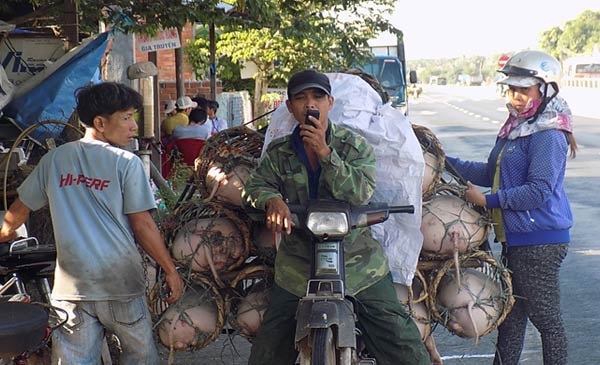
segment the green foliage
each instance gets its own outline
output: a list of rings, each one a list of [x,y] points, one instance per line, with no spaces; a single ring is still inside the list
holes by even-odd
[[[540,47],[559,59],[562,58],[564,51],[559,51],[558,44],[562,34],[563,34],[563,30],[559,27],[554,27],[546,31],[541,34]]]
[[[240,87],[255,93],[255,113],[261,114],[259,99],[269,85],[284,86],[291,74],[304,68],[315,68],[326,72],[341,70],[367,56],[367,41],[377,36],[381,31],[394,29],[386,18],[393,9],[394,0],[382,0],[370,1],[328,0],[312,1],[270,0],[263,2],[263,10],[275,10],[269,17],[270,22],[252,23],[222,24],[217,33],[216,54],[217,60],[217,75],[222,80],[224,85]],[[199,38],[186,51],[192,60],[197,73],[202,74],[207,64],[205,50],[208,46],[207,36],[198,31]],[[239,83],[240,65],[251,62],[257,65],[254,88],[249,88],[247,83]]]
[[[172,212],[181,194],[184,190],[189,179],[194,173],[194,169],[183,162],[183,160],[179,157],[174,157],[173,166],[170,174],[167,180],[172,189],[175,194],[169,191],[162,191],[158,189],[156,194],[161,203],[161,208],[167,212]]]
[[[187,61],[192,67],[195,73],[197,79],[202,80],[206,78],[210,63],[210,59],[209,44],[208,39],[202,38],[198,38],[194,40],[188,40],[184,47],[184,51],[187,56]]]
[[[564,30],[558,27],[554,27],[549,30],[542,33],[540,43],[541,47],[556,57],[560,60],[579,54],[590,54],[595,44],[600,44],[600,11],[586,10],[575,19],[565,23]]]

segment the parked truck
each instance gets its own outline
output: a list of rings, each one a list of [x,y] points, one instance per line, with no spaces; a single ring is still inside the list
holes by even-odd
[[[407,79],[406,62],[403,39],[403,34],[399,29],[394,32],[396,33],[387,38],[395,38],[393,41],[376,39],[369,42],[369,49],[373,55],[369,60],[360,64],[354,66],[376,77],[381,85],[386,91],[390,97],[390,100],[393,106],[399,108],[406,116],[408,113],[408,100]],[[417,84],[417,76],[415,71],[410,71],[408,77],[409,84]]]

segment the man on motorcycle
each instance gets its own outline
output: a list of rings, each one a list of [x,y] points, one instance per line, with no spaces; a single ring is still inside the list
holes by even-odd
[[[174,303],[183,292],[183,283],[166,248],[150,212],[155,206],[153,194],[141,160],[133,154],[120,148],[129,144],[136,134],[137,124],[133,114],[142,107],[142,96],[134,90],[121,84],[107,82],[77,90],[77,113],[86,130],[83,138],[63,145],[49,151],[18,189],[19,196],[6,213],[0,234],[0,243],[14,238],[16,229],[28,218],[30,211],[49,205],[51,214],[57,248],[57,260],[51,304],[69,314],[65,325],[52,334],[52,364],[100,364],[103,330],[108,329],[119,338],[123,352],[120,359],[120,364],[159,364],[158,354],[152,334],[152,325],[145,298],[145,281],[141,256],[135,241],[165,270],[167,283],[171,292],[167,302]]]
[[[375,185],[375,156],[372,148],[364,138],[341,126],[332,124],[327,118],[334,101],[328,76],[311,70],[295,73],[289,81],[287,107],[298,123],[291,135],[275,140],[270,144],[263,160],[247,181],[243,193],[244,206],[266,211],[267,226],[275,233],[285,232],[278,250],[275,265],[275,280],[268,309],[252,347],[249,364],[293,364],[297,356],[294,341],[296,325],[295,314],[299,299],[306,294],[312,238],[300,230],[293,230],[288,204],[306,205],[310,199],[335,199],[358,205],[366,203],[373,193]],[[418,329],[397,300],[385,256],[379,243],[372,238],[370,228],[355,229],[345,240],[346,275],[346,292],[357,300],[358,327],[364,335],[367,348],[380,364],[429,364],[429,356],[421,340]],[[318,110],[320,117],[307,116],[307,110]]]

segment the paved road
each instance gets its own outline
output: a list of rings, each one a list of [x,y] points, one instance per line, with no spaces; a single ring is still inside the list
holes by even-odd
[[[593,365],[600,364],[599,336],[596,331],[600,326],[599,304],[600,292],[597,287],[600,277],[600,225],[597,221],[600,216],[600,120],[599,95],[578,90],[565,90],[565,96],[577,99],[570,103],[576,115],[576,133],[581,149],[576,159],[568,162],[566,185],[574,213],[575,223],[572,233],[572,243],[561,274],[561,284],[563,309],[569,337],[570,365]],[[410,117],[411,122],[424,125],[432,129],[443,145],[448,154],[470,159],[485,160],[494,142],[495,136],[505,115],[504,101],[495,95],[493,87],[430,87],[426,85],[420,99],[411,102]],[[472,340],[458,338],[440,326],[433,332],[445,365],[461,364],[492,364],[496,333],[492,333],[480,339],[476,347]],[[231,339],[223,335],[215,343],[196,353],[176,353],[174,364],[246,364],[250,346],[246,340],[238,337]],[[541,365],[541,342],[535,329],[530,327],[527,333],[526,344],[521,363],[525,365]]]
[[[600,348],[597,344],[599,336],[596,331],[600,323],[598,306],[600,294],[596,286],[600,275],[600,243],[597,238],[600,234],[600,226],[597,222],[600,212],[600,109],[596,106],[600,97],[600,89],[596,95],[575,90],[570,95],[577,93],[580,97],[575,104],[571,102],[572,109],[596,118],[575,115],[575,133],[581,148],[576,159],[568,161],[566,186],[575,216],[571,247],[561,273],[562,304],[569,340],[570,364],[600,364]],[[482,87],[452,88],[435,87],[425,90],[423,96],[412,104],[410,118],[412,122],[430,127],[442,143],[447,154],[482,161],[486,159],[505,114],[504,101],[494,94],[493,89]],[[446,364],[492,364],[496,332],[486,335],[475,348],[471,341],[452,336],[444,328],[436,328],[435,337]],[[537,331],[530,326],[521,363],[529,365],[541,364],[541,343]]]

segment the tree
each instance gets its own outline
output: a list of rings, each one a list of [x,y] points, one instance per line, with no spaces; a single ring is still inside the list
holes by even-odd
[[[387,0],[231,0],[233,8],[226,12],[218,0],[137,0],[113,0],[108,7],[104,0],[78,0],[82,29],[94,30],[99,19],[125,32],[132,32],[152,34],[161,28],[181,28],[190,21],[208,26],[214,25],[222,30],[219,54],[227,57],[236,65],[251,60],[261,66],[255,78],[257,93],[255,97],[259,102],[263,91],[273,81],[285,81],[293,72],[305,67],[313,67],[328,71],[340,69],[366,57],[367,40],[373,38],[381,31],[394,29],[385,16],[392,13],[395,0]],[[63,0],[27,0],[32,4],[49,6],[57,13]],[[255,112],[260,112],[262,106],[258,103]]]
[[[595,44],[600,44],[600,11],[595,12],[590,10],[586,10],[575,19],[565,23],[564,29],[554,27],[549,30],[542,33],[540,44],[542,48],[556,57],[560,60],[562,60],[575,54],[591,53]]]
[[[254,109],[256,116],[263,113],[262,97],[273,82],[285,83],[291,74],[298,70],[310,67],[326,71],[337,71],[348,67],[367,56],[367,41],[375,37],[380,31],[393,30],[392,25],[385,19],[385,15],[391,13],[394,0],[360,1],[336,0],[299,2],[287,0],[271,0],[272,8],[279,10],[276,27],[270,24],[260,27],[250,27],[245,24],[239,24],[222,27],[218,35],[217,52],[221,60],[228,59],[230,66],[254,62],[258,70],[254,77]],[[202,38],[187,47],[188,56],[195,60],[195,65],[201,69],[207,64],[203,55],[206,43]],[[220,74],[224,75],[224,64],[219,65]]]
[[[544,32],[541,35],[539,44],[542,49],[547,50],[551,54],[558,59],[561,59],[564,55],[560,50],[558,45],[560,38],[564,32],[560,27],[556,26]]]

